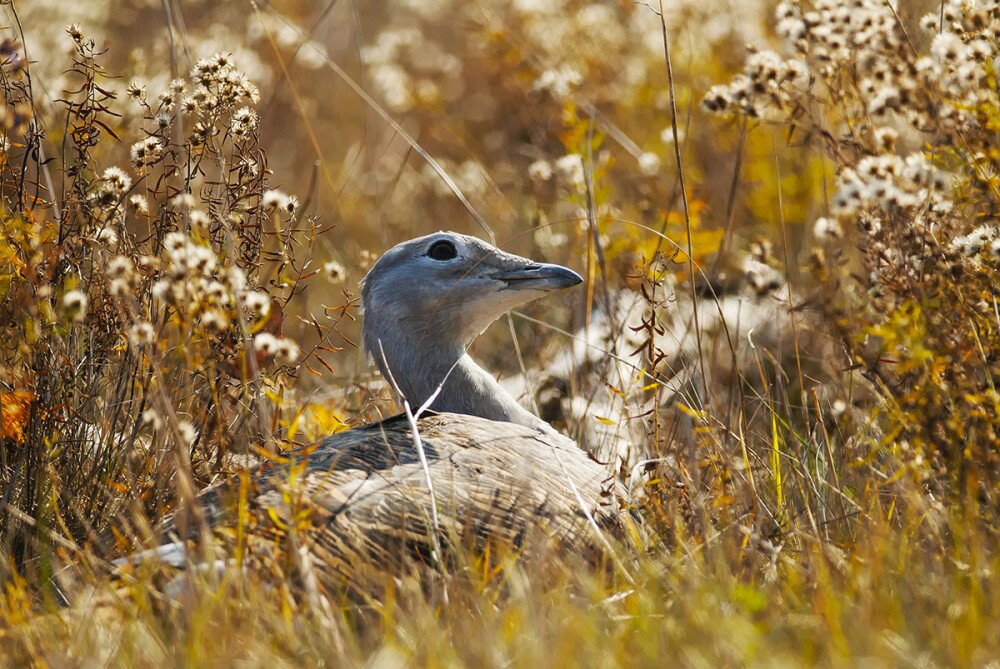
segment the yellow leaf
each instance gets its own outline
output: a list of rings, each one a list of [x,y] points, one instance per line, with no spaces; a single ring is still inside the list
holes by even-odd
[[[274,525],[279,529],[285,531],[288,529],[287,524],[282,521],[276,510],[272,507],[268,507],[267,512],[269,517]]]
[[[23,444],[25,439],[24,433],[29,419],[31,404],[35,397],[34,393],[27,391],[0,392],[0,409],[2,409],[2,424],[0,424],[0,436],[13,440],[16,444]]]

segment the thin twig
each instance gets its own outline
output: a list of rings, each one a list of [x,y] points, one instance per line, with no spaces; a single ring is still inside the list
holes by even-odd
[[[676,99],[668,34],[663,7],[663,1],[659,0],[659,17],[661,25],[666,69],[667,73],[673,144],[685,224],[690,290],[693,307],[693,316],[699,364],[705,400],[710,403],[712,397],[709,391],[698,311],[698,302],[693,255],[692,228],[684,176],[678,129]]]

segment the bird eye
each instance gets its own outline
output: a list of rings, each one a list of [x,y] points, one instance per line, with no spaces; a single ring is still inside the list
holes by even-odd
[[[437,240],[428,250],[427,255],[433,259],[440,261],[445,261],[453,259],[457,256],[457,251],[455,246],[451,241],[445,240]]]

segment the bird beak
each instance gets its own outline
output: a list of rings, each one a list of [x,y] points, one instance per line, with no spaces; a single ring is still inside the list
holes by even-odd
[[[534,263],[519,268],[501,271],[492,275],[493,279],[504,282],[509,290],[548,291],[571,287],[582,283],[583,279],[575,272],[565,267],[553,264],[539,264]]]

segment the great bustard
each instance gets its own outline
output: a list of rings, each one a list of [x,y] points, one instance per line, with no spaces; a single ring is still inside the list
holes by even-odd
[[[257,519],[253,532],[269,546],[305,513],[313,530],[294,542],[306,542],[306,555],[319,581],[330,588],[376,582],[386,572],[393,573],[419,563],[436,562],[457,542],[475,550],[519,547],[532,535],[575,550],[601,546],[605,530],[617,526],[618,487],[604,467],[519,404],[465,352],[470,342],[506,311],[555,290],[576,285],[583,281],[573,270],[508,254],[473,237],[443,231],[398,244],[379,259],[362,282],[364,345],[395,391],[414,411],[432,397],[431,412],[414,423],[404,415],[337,434],[302,453],[306,469],[295,474],[297,495],[289,495],[288,468],[269,464],[253,472],[259,491],[250,497],[251,516]],[[212,525],[231,507],[234,492],[223,485],[200,496]],[[428,478],[435,494],[436,507],[432,509]],[[411,425],[417,425],[418,446]],[[161,557],[177,554],[160,550]]]

